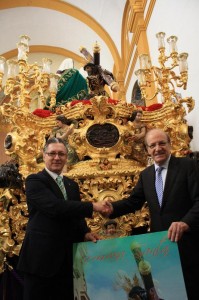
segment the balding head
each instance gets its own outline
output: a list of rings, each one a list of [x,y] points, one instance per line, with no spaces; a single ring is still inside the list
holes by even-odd
[[[162,165],[166,162],[169,157],[171,153],[171,150],[170,139],[167,133],[166,133],[162,130],[157,128],[149,131],[147,133],[145,137],[145,143],[148,153],[157,165]]]
[[[150,139],[150,136],[157,135],[155,134],[160,134],[164,136],[169,144],[170,142],[170,138],[168,134],[169,133],[167,133],[161,129],[157,128],[155,128],[150,130],[146,133],[145,138],[145,144],[147,148],[148,143],[148,139]]]

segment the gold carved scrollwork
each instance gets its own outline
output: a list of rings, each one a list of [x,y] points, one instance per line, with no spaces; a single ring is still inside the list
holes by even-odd
[[[129,195],[132,189],[132,186],[134,186],[138,179],[138,175],[141,169],[142,168],[138,168],[133,172],[132,170],[132,175],[126,175],[120,176],[119,174],[111,177],[111,174],[103,176],[98,175],[98,176],[94,178],[84,179],[79,179],[78,182],[81,191],[82,201],[92,201],[96,202],[105,200],[107,198],[113,202],[126,197]],[[140,211],[135,214],[130,214],[121,217],[116,220],[118,224],[117,229],[119,233],[119,236],[123,236],[130,235],[134,227],[143,226],[148,225],[149,221],[148,209],[145,205]],[[92,231],[96,232],[100,235],[102,232],[104,223],[108,220],[97,213],[94,213],[94,219],[87,219],[87,222]],[[125,167],[123,164],[123,170]]]
[[[0,273],[4,271],[4,261],[6,256],[11,257],[15,255],[19,255],[19,253],[24,236],[27,222],[27,215],[28,217],[26,200],[24,192],[22,190],[6,188],[0,188]]]

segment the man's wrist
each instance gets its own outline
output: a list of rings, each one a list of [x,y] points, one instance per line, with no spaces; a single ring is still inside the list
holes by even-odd
[[[93,211],[97,212],[98,211],[97,204],[95,203],[93,203]]]

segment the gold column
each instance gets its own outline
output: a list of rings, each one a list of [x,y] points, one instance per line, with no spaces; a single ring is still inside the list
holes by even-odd
[[[130,0],[130,4],[132,12],[132,13],[129,26],[130,31],[134,34],[135,38],[135,42],[137,47],[137,51],[138,57],[143,54],[148,54],[149,58],[150,57],[150,53],[147,35],[146,30],[147,28],[146,23],[144,19],[144,10],[146,2],[145,0]],[[151,85],[147,90],[147,98],[149,99],[154,95],[155,91],[155,87],[154,83],[151,83]],[[148,106],[154,103],[157,103],[157,97],[156,97],[151,100],[146,100],[146,106]]]

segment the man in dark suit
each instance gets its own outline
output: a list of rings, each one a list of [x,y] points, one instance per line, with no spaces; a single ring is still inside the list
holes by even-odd
[[[148,203],[150,215],[150,231],[153,232],[168,230],[168,238],[172,241],[178,243],[185,283],[189,300],[198,300],[199,274],[199,260],[198,256],[199,250],[199,180],[198,167],[194,161],[188,158],[178,158],[171,155],[171,149],[170,138],[166,133],[159,129],[151,129],[146,135],[145,142],[148,153],[154,161],[154,165],[148,167],[141,173],[137,184],[128,198],[118,201],[106,204],[109,208],[109,214],[112,219],[125,214],[134,212],[142,207],[145,201]],[[163,193],[160,198],[160,204],[158,197],[160,190],[156,191],[156,177],[159,169],[161,169],[161,184],[163,189]]]
[[[100,211],[101,203],[93,204],[90,202],[81,202],[79,190],[78,186],[76,182],[60,174],[67,160],[67,149],[62,139],[52,138],[47,141],[44,149],[43,158],[45,165],[45,169],[37,174],[33,174],[28,176],[25,183],[27,202],[29,214],[29,219],[24,240],[22,246],[18,264],[18,270],[24,272],[24,300],[73,300],[73,281],[72,248],[72,243],[87,240],[95,241],[99,238],[95,234],[91,233],[86,224],[85,217],[91,218],[93,211]],[[59,174],[61,177],[62,186],[59,187],[56,181]]]

